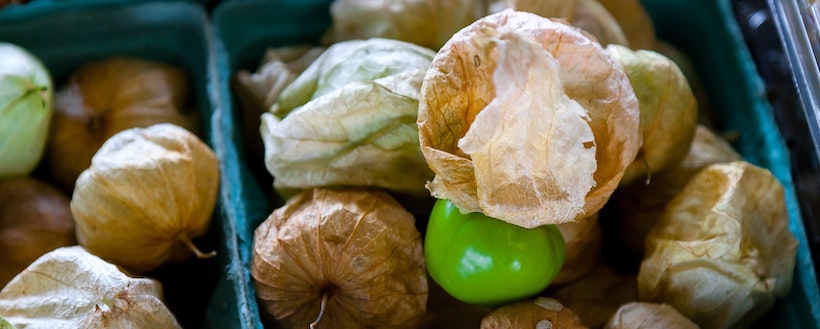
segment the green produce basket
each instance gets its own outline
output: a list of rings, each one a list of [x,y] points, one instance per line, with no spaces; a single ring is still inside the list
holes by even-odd
[[[213,35],[206,11],[200,6],[190,2],[156,2],[112,3],[92,6],[84,3],[72,3],[67,1],[48,5],[31,4],[24,6],[12,6],[0,11],[0,41],[11,42],[27,49],[44,62],[52,76],[56,89],[60,88],[71,73],[84,63],[116,55],[124,55],[154,60],[178,66],[187,72],[190,88],[190,104],[198,113],[201,125],[200,138],[211,146],[221,159],[224,149],[217,129],[219,125],[216,66],[213,48]],[[197,328],[208,324],[220,328],[240,328],[249,326],[240,324],[222,325],[237,317],[238,311],[233,291],[246,283],[233,283],[230,262],[239,259],[228,237],[235,238],[233,210],[227,202],[228,196],[239,190],[223,174],[219,199],[208,233],[194,242],[204,251],[217,250],[218,257],[204,260],[191,258],[181,264],[162,267],[146,275],[162,281],[167,305],[185,328]],[[229,171],[223,161],[219,167],[223,173]],[[34,173],[47,178],[44,169]]]
[[[774,121],[762,82],[756,71],[731,10],[730,0],[643,0],[660,38],[681,50],[691,59],[704,87],[716,116],[715,123],[719,131],[737,133],[735,147],[748,161],[771,170],[786,188],[787,207],[790,214],[791,229],[800,242],[792,290],[788,297],[778,301],[775,307],[754,327],[799,328],[820,328],[820,300],[817,282],[793,186],[787,149]],[[220,95],[231,95],[230,79],[240,70],[255,71],[266,48],[317,42],[330,23],[327,0],[276,1],[256,0],[233,0],[220,3],[213,11],[213,24],[216,32],[220,81]],[[236,231],[241,268],[236,281],[236,291],[246,292],[238,315],[245,328],[262,328],[249,270],[253,231],[280,202],[272,197],[270,178],[257,161],[262,161],[247,150],[247,141],[237,140],[226,155],[237,171],[232,189],[235,194],[229,206],[237,215]],[[241,135],[239,104],[235,96],[225,96],[225,115],[234,121],[223,130],[228,138],[239,139]]]

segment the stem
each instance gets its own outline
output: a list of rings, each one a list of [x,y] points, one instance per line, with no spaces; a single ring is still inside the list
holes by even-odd
[[[187,235],[188,234],[182,234],[179,239],[200,259],[205,259],[210,258],[216,256],[216,251],[212,251],[208,253],[204,253],[198,249]]]
[[[316,327],[322,319],[325,311],[327,302],[329,295],[329,293],[324,293],[321,300],[320,309],[319,313],[317,317],[309,326],[310,329],[316,329]]]

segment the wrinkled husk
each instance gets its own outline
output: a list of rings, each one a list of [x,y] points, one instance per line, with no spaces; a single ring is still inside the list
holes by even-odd
[[[655,48],[657,41],[655,33],[655,29],[650,17],[640,0],[597,0],[604,6],[611,15],[615,18],[627,39],[630,48],[651,50]]]
[[[605,329],[700,329],[697,325],[681,314],[674,308],[665,304],[660,304],[637,302],[634,302],[622,305],[605,326]]]
[[[670,304],[703,328],[744,328],[771,308],[776,298],[784,297],[790,290],[795,262],[797,241],[789,229],[789,220],[785,204],[783,187],[769,171],[744,162],[710,165],[693,177],[683,190],[666,207],[659,221],[646,238],[646,257],[642,262],[638,278],[640,300]]]
[[[376,37],[400,40],[412,43],[435,50],[440,48],[449,38],[454,33],[485,15],[488,9],[486,1],[468,0],[442,0],[430,1],[408,0],[381,0],[369,1],[347,0],[335,0],[330,4],[331,27],[323,38],[325,45],[348,40],[365,39]]]
[[[435,57],[422,85],[418,121],[421,148],[429,166],[437,175],[427,186],[434,197],[451,200],[463,212],[479,212],[524,227],[563,223],[591,215],[602,207],[618,184],[627,166],[635,157],[640,142],[638,102],[627,77],[598,44],[576,28],[532,14],[507,10],[481,19],[453,36]]]
[[[277,209],[255,231],[251,270],[261,309],[284,328],[305,328],[319,317],[321,301],[326,298],[326,306],[318,327],[331,328],[414,328],[425,314],[428,288],[420,234],[415,227],[413,217],[385,192],[378,190],[348,190],[310,189],[288,200],[285,206]]]
[[[604,265],[599,265],[588,274],[568,285],[550,293],[549,297],[561,300],[564,305],[572,309],[581,319],[588,328],[602,328],[622,304],[638,300],[637,282],[635,276],[623,275]]]
[[[573,17],[570,21],[571,24],[578,27],[594,36],[602,45],[618,44],[619,45],[629,46],[629,40],[616,19],[598,0],[578,0]]]
[[[623,46],[611,45],[606,48],[615,61],[622,67],[629,78],[639,102],[641,111],[641,127],[643,144],[640,149],[638,157],[628,168],[622,179],[621,184],[629,184],[637,180],[645,180],[652,175],[669,170],[677,165],[685,157],[694,137],[697,124],[698,109],[696,99],[690,88],[685,76],[673,61],[654,51],[644,50],[633,51]]]
[[[78,246],[59,248],[42,256],[16,277],[0,293],[0,313],[12,324],[21,329],[70,329],[83,328],[94,329],[117,328],[182,328],[164,304],[161,282],[147,278],[134,278],[121,271],[115,265],[106,262]]]
[[[711,164],[723,163],[742,160],[741,156],[736,152],[728,142],[704,126],[698,125],[689,151],[676,168],[652,177],[649,184],[639,181],[618,190],[613,197],[612,208],[617,215],[618,226],[618,238],[625,249],[638,255],[643,255],[645,237],[658,220],[661,215],[666,204],[679,193],[696,173]]]
[[[145,127],[159,123],[170,123],[195,131],[195,121],[188,117],[185,108],[188,98],[189,88],[186,73],[179,68],[162,63],[126,57],[113,57],[108,59],[88,63],[75,70],[55,97],[55,112],[50,128],[46,154],[51,175],[58,184],[69,190],[74,187],[75,182],[82,171],[88,168],[95,153],[106,140],[120,131],[135,127]]]
[[[167,262],[178,262],[188,257],[192,250],[191,239],[204,235],[208,228],[215,205],[219,181],[218,161],[212,150],[196,136],[183,128],[170,124],[158,124],[145,128],[132,128],[116,134],[103,145],[92,160],[91,166],[79,176],[70,205],[76,224],[78,242],[94,254],[139,274],[145,273]]]
[[[332,46],[283,91],[270,113],[263,114],[260,129],[265,146],[265,165],[274,178],[274,187],[284,195],[288,190],[332,186],[379,187],[415,196],[427,195],[424,185],[433,175],[421,154],[416,123],[418,108],[418,94],[423,77],[434,52],[405,42],[383,39],[371,39],[363,41],[350,41]]]
[[[561,304],[561,302],[555,299],[543,297],[539,297],[533,300],[529,300],[518,302],[501,307],[495,310],[482,319],[480,329],[506,329],[523,328],[546,329],[586,329],[579,318],[573,311]]]
[[[590,217],[579,219],[574,222],[560,224],[556,225],[561,232],[565,243],[565,256],[563,265],[560,271],[550,285],[557,286],[564,285],[574,281],[588,273],[599,263],[600,249],[602,241],[602,231],[598,222],[599,214],[595,213]]]

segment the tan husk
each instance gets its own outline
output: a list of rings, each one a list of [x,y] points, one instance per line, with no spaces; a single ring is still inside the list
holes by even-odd
[[[492,14],[508,9],[532,13],[543,17],[561,19],[568,21],[572,21],[576,12],[578,0],[496,0],[491,3],[490,10]]]
[[[640,141],[638,104],[628,78],[599,45],[577,28],[532,14],[506,10],[483,18],[454,35],[435,57],[422,83],[418,122],[421,147],[428,164],[437,175],[427,186],[434,197],[451,200],[463,212],[481,211],[487,215],[524,227],[568,222],[593,214],[602,207],[618,184],[627,166],[635,157]]]
[[[741,161],[708,166],[693,177],[682,191],[666,207],[658,222],[646,238],[646,256],[641,265],[638,277],[638,287],[641,300],[670,304],[701,327],[714,328],[744,327],[769,310],[777,298],[785,297],[790,290],[795,263],[797,241],[789,229],[789,219],[785,203],[783,186],[769,171]]]
[[[602,230],[598,223],[599,213],[596,213],[589,217],[580,219],[573,222],[564,223],[556,225],[563,235],[565,246],[565,257],[563,265],[560,271],[550,285],[556,286],[564,285],[576,280],[591,271],[599,262],[600,249],[602,241]]]
[[[530,328],[539,329],[583,329],[587,328],[582,323],[579,317],[571,310],[561,304],[558,300],[545,297],[539,297],[532,300],[526,300],[503,306],[495,310],[482,319],[480,329],[487,329]]]
[[[5,286],[13,277],[26,268],[29,264],[47,252],[59,247],[72,245],[76,244],[74,223],[69,206],[69,198],[56,188],[44,181],[29,177],[20,177],[0,180],[0,287]]]
[[[605,265],[599,265],[586,275],[568,285],[550,293],[549,297],[561,300],[564,305],[572,309],[582,320],[585,325],[591,328],[602,328],[622,304],[638,300],[637,281],[634,275],[622,275]]]
[[[620,244],[629,251],[639,255],[643,255],[644,249],[644,239],[661,215],[666,204],[679,193],[696,173],[711,164],[722,163],[742,160],[729,143],[705,126],[697,125],[695,136],[687,154],[677,167],[669,171],[653,176],[649,184],[639,181],[621,188],[613,195],[612,208],[617,216],[618,226]]]
[[[386,193],[380,190],[352,189],[347,190],[309,189],[289,199],[285,206],[277,209],[255,230],[251,269],[257,298],[265,315],[271,317],[283,328],[307,328],[310,323],[318,320],[318,328],[412,328],[418,325],[426,310],[428,287],[420,234],[414,226],[414,218]],[[319,316],[323,298],[325,306],[321,316]]]
[[[679,312],[674,308],[666,304],[659,304],[640,302],[631,302],[621,306],[608,322],[603,329],[698,329],[698,326]]]
[[[195,131],[195,121],[184,116],[183,110],[188,98],[188,84],[185,72],[176,67],[157,62],[126,57],[113,57],[107,59],[88,63],[73,72],[65,86],[55,95],[55,112],[51,123],[46,155],[51,175],[59,185],[69,190],[73,187],[79,174],[90,165],[92,157],[104,142],[119,131],[134,127],[145,127],[158,123],[172,123]]]
[[[571,24],[578,27],[594,36],[603,46],[614,44],[629,46],[629,40],[616,19],[598,0],[577,0],[573,17],[570,21]]]
[[[56,248],[39,258],[9,283],[0,293],[0,313],[11,323],[21,329],[132,328],[182,328],[164,304],[161,282],[148,278],[134,278],[123,272],[113,264],[105,262],[79,246]]]
[[[196,248],[192,248],[191,239],[201,236],[207,231],[215,205],[219,181],[218,161],[212,150],[195,135],[180,127],[170,124],[158,124],[145,128],[132,128],[116,134],[103,145],[92,160],[91,166],[79,176],[71,202],[71,210],[76,222],[78,242],[94,254],[139,274],[147,272],[167,262],[179,262],[193,253],[203,257]]]

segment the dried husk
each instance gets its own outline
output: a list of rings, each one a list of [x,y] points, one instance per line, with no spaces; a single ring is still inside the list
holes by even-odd
[[[191,239],[204,235],[208,228],[215,205],[219,181],[219,172],[217,159],[213,151],[194,134],[180,127],[170,124],[158,124],[145,128],[131,128],[116,134],[103,145],[92,160],[91,166],[79,176],[70,204],[76,223],[78,242],[92,253],[138,274],[146,273],[167,262],[178,262],[190,256],[192,251],[201,257],[205,257],[192,244]]]
[[[616,19],[598,0],[577,0],[573,17],[570,21],[571,24],[578,27],[594,36],[603,45],[615,44],[629,46],[629,40]]]
[[[615,19],[626,37],[628,41],[628,45],[633,49],[644,49],[648,50],[655,49],[657,42],[654,25],[651,20],[651,18],[640,0],[598,0]]]
[[[638,280],[640,300],[669,304],[703,328],[743,328],[770,309],[776,298],[784,297],[790,291],[795,262],[797,241],[789,229],[789,220],[784,198],[784,188],[769,171],[741,161],[708,166],[693,177],[683,190],[666,207],[659,221],[646,238],[646,257],[641,264]]]
[[[533,300],[522,301],[500,307],[492,312],[482,319],[480,329],[508,329],[523,328],[546,329],[586,329],[587,327],[582,324],[580,318],[570,309],[561,304],[558,300],[551,298],[543,297],[539,297]]]
[[[532,13],[543,17],[561,19],[568,21],[572,21],[576,12],[578,0],[496,0],[491,3],[489,13],[494,14],[507,9]]]
[[[418,325],[426,310],[428,287],[420,234],[415,227],[413,217],[385,192],[380,190],[350,189],[341,190],[323,189],[309,189],[293,197],[282,207],[275,210],[255,231],[251,268],[256,294],[263,312],[283,328],[305,328],[318,319],[318,328],[412,328]],[[320,317],[320,310],[324,299],[325,308]]]
[[[378,37],[405,41],[435,50],[440,48],[450,36],[487,13],[487,0],[442,0],[430,1],[408,0],[381,0],[369,1],[347,0],[335,0],[330,4],[331,26],[322,40],[326,45],[343,41]]]
[[[675,167],[685,157],[694,137],[697,124],[698,107],[696,99],[690,88],[685,76],[673,61],[654,51],[644,50],[634,51],[626,47],[617,45],[608,45],[607,50],[615,61],[621,65],[629,78],[639,101],[641,112],[641,126],[643,144],[640,149],[638,157],[628,168],[622,179],[621,184],[629,184],[637,180],[647,180],[651,175],[670,170]]]
[[[478,212],[524,227],[563,223],[590,216],[602,207],[618,184],[627,166],[635,157],[640,141],[638,103],[627,77],[599,45],[580,30],[569,25],[528,13],[506,10],[481,19],[453,36],[435,57],[421,88],[418,124],[421,147],[428,164],[437,176],[427,186],[434,197],[451,200],[462,212]]]
[[[700,329],[697,325],[681,314],[674,308],[666,304],[660,304],[640,302],[631,302],[621,306],[608,322],[604,328],[607,329]]]
[[[15,276],[42,255],[56,248],[76,244],[74,222],[70,210],[68,196],[49,183],[32,177],[20,177],[0,180],[0,287],[4,286]]]
[[[79,174],[91,165],[91,159],[102,144],[113,135],[128,128],[149,126],[158,123],[169,123],[181,126],[192,131],[196,130],[195,121],[186,116],[185,109],[189,91],[186,73],[179,68],[163,63],[127,57],[114,57],[87,63],[72,73],[67,82],[55,96],[55,105],[46,152],[46,156],[51,175],[59,185],[69,190],[73,187]]]
[[[564,285],[574,281],[588,273],[599,263],[600,257],[600,249],[602,241],[602,231],[598,222],[599,214],[596,213],[589,217],[580,219],[573,222],[558,224],[557,227],[562,233],[565,245],[565,256],[563,265],[560,271],[550,285],[557,286]]]
[[[606,265],[601,264],[586,275],[568,285],[550,293],[549,297],[561,300],[564,305],[572,309],[581,319],[588,328],[602,328],[622,304],[638,300],[637,281],[634,275],[622,275]]]
[[[0,314],[19,329],[67,329],[86,328],[90,329],[119,328],[181,328],[174,316],[164,305],[161,282],[148,278],[137,278],[129,276],[114,265],[95,256],[79,246],[56,248],[39,258],[9,283],[0,293]]]
[[[667,203],[679,193],[696,173],[711,164],[724,163],[743,160],[727,141],[703,125],[697,125],[695,135],[687,154],[676,168],[652,177],[648,186],[641,181],[619,189],[613,197],[612,208],[617,216],[618,226],[618,237],[622,246],[628,251],[642,256],[644,252],[644,240],[661,215]]]

